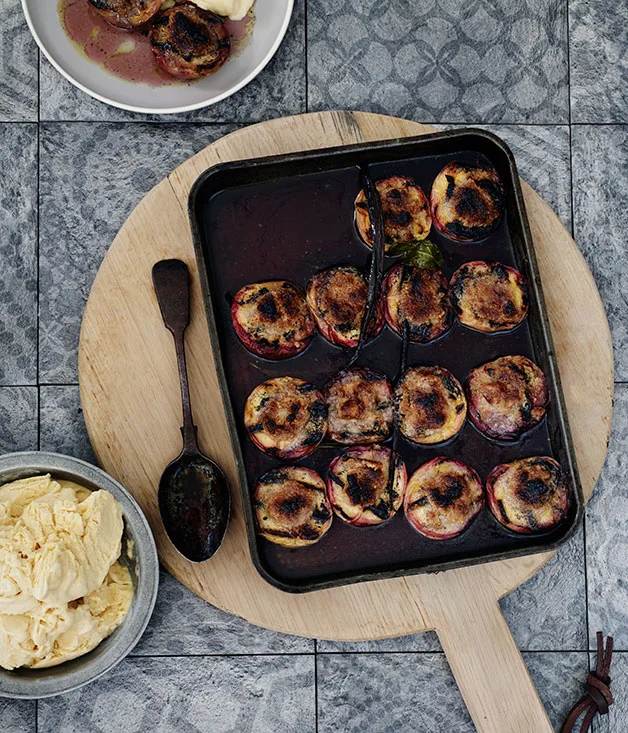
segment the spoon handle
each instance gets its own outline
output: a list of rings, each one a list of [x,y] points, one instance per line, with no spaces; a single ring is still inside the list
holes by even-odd
[[[154,266],[152,272],[153,283],[165,327],[173,334],[175,344],[179,374],[183,412],[183,424],[182,431],[184,447],[182,452],[189,454],[198,452],[197,437],[197,429],[193,422],[185,353],[184,334],[190,320],[190,297],[189,274],[187,266],[183,261],[175,259],[158,261]]]

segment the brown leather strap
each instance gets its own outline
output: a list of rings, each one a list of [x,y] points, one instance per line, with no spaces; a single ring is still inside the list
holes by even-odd
[[[579,733],[587,733],[596,714],[607,714],[610,706],[613,702],[613,697],[610,690],[611,679],[609,675],[612,657],[613,643],[612,637],[607,637],[605,647],[602,632],[597,632],[597,655],[596,670],[589,672],[585,687],[586,693],[571,710],[562,728],[560,733],[574,733],[577,721],[583,716],[581,725],[579,729]]]

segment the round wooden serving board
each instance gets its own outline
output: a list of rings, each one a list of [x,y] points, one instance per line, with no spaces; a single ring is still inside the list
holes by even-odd
[[[294,634],[337,640],[370,640],[436,629],[477,728],[482,731],[536,733],[552,729],[498,606],[498,599],[526,580],[549,559],[549,553],[427,575],[365,583],[300,595],[285,594],[261,580],[250,560],[233,455],[214,367],[187,214],[187,199],[191,185],[202,172],[219,162],[428,133],[431,128],[400,119],[364,113],[324,112],[270,121],[229,134],[184,163],[152,190],[136,208],[115,239],[99,271],[87,305],[81,333],[79,365],[82,404],[90,437],[100,464],[132,492],[152,524],[162,563],[181,582],[216,606],[262,626]],[[607,321],[593,278],[579,250],[552,210],[530,187],[522,185],[544,287],[584,492],[589,497],[604,463],[611,420],[613,384],[612,346]],[[202,450],[221,464],[230,479],[234,504],[231,522],[222,550],[210,561],[196,565],[186,561],[169,543],[160,520],[157,503],[157,488],[162,469],[180,452],[181,407],[173,343],[161,320],[151,282],[151,268],[156,261],[174,256],[187,262],[193,276],[192,319],[186,338],[193,405]]]

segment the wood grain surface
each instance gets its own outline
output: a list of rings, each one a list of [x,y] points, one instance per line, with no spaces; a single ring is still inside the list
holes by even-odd
[[[184,163],[146,195],[120,231],[105,258],[93,286],[83,320],[79,356],[81,396],[88,431],[99,462],[131,491],[146,513],[155,535],[162,563],[179,580],[214,605],[264,627],[311,637],[341,640],[368,640],[436,629],[478,730],[497,733],[551,731],[551,727],[499,608],[498,599],[526,580],[549,559],[549,553],[436,574],[366,583],[301,595],[286,594],[265,583],[254,569],[249,556],[235,467],[210,347],[187,214],[187,194],[198,175],[219,162],[382,139],[398,138],[430,132],[428,127],[406,120],[364,113],[324,112],[264,122],[227,135]],[[605,460],[612,410],[613,376],[612,346],[607,321],[593,278],[579,250],[552,210],[526,183],[523,188],[550,318],[584,492],[589,498]],[[172,338],[163,326],[151,284],[151,267],[165,256],[186,260],[193,276],[192,323],[186,335],[192,396],[201,448],[223,466],[233,489],[234,505],[230,527],[222,549],[211,561],[194,566],[173,550],[162,528],[157,505],[157,487],[162,470],[180,451],[181,406]]]

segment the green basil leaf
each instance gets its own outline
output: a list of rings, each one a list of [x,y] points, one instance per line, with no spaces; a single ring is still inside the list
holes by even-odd
[[[431,270],[440,269],[443,262],[443,256],[438,246],[434,243],[426,239],[420,242],[416,243],[411,254],[405,260],[406,264],[422,269]]]
[[[409,243],[397,243],[392,245],[388,248],[386,252],[387,256],[398,256],[400,255],[407,256],[411,255],[414,251],[417,242],[411,242]]]

